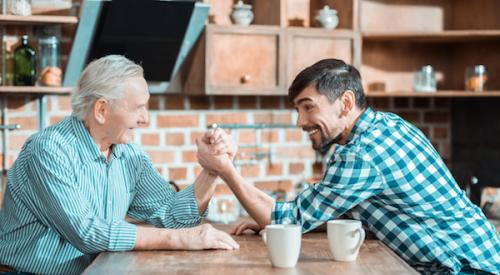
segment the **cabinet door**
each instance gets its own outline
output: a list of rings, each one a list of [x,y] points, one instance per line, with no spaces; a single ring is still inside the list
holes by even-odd
[[[350,31],[331,31],[320,29],[309,29],[305,30],[298,28],[296,29],[290,29],[287,33],[288,54],[287,59],[287,87],[291,84],[297,74],[305,68],[323,59],[330,58],[340,59],[349,64],[358,66],[359,62],[356,57],[360,55],[354,52],[354,43],[356,35]]]
[[[283,77],[281,67],[282,60],[280,47],[281,31],[279,27],[260,27],[255,26],[243,28],[237,27],[222,27],[210,26],[207,38],[207,53],[206,73],[207,93],[212,94],[237,94],[241,95],[246,94],[259,95],[283,93]]]

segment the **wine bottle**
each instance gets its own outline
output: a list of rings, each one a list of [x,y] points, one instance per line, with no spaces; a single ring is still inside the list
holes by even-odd
[[[14,52],[14,86],[32,86],[35,84],[36,80],[35,55],[35,50],[29,46],[28,42],[29,40],[27,35],[23,35],[21,40],[21,44]]]

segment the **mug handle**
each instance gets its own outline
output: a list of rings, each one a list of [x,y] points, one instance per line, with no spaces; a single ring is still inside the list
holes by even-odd
[[[263,231],[262,229],[260,233],[261,235],[262,239],[266,245],[267,243],[267,236],[266,231],[264,228]]]
[[[360,236],[358,242],[354,248],[353,251],[354,254],[360,248],[365,239],[365,230],[364,232],[363,228],[357,228],[355,232],[355,233],[359,233]]]

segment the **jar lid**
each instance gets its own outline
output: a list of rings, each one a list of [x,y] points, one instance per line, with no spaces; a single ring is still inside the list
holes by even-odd
[[[430,65],[426,65],[422,67],[421,70],[422,72],[427,73],[432,73],[434,70],[432,66]]]
[[[483,65],[475,65],[474,68],[475,73],[478,74],[484,74],[486,71],[486,67]]]
[[[238,4],[233,5],[233,9],[238,10],[251,10],[252,6],[248,4],[243,4],[245,3],[241,0],[240,0],[236,3]]]
[[[326,5],[321,9],[316,12],[320,15],[333,15],[337,14],[337,10],[333,9],[332,9],[327,5]]]

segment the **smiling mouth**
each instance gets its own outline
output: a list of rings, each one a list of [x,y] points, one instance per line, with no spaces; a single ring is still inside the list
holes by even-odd
[[[315,129],[307,131],[309,135],[310,136],[311,136],[317,133],[318,131],[319,133],[319,129]]]

